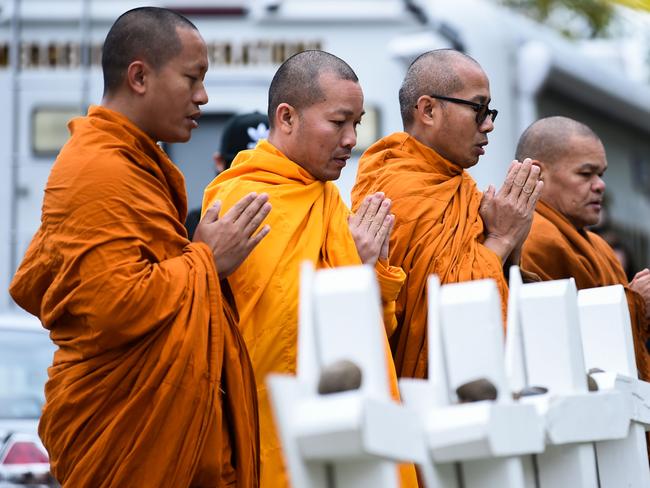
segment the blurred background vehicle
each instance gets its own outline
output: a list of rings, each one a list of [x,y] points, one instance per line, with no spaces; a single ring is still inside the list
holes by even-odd
[[[650,263],[650,218],[650,189],[650,18],[646,1],[617,0],[640,6],[635,11],[605,0],[570,1],[505,0],[149,0],[147,4],[175,9],[195,22],[207,44],[210,67],[204,82],[210,99],[189,144],[168,144],[165,148],[186,177],[189,209],[201,206],[203,189],[214,176],[212,158],[226,121],[235,113],[266,111],[268,86],[279,64],[294,53],[307,49],[323,49],[344,58],[356,71],[364,91],[365,116],[359,128],[357,146],[337,183],[344,201],[348,201],[360,153],[382,136],[402,129],[397,94],[406,69],[414,57],[429,49],[457,47],[478,60],[490,78],[492,103],[500,111],[487,151],[471,172],[482,190],[490,183],[500,186],[521,132],[536,118],[562,114],[592,126],[605,144],[609,162],[606,180],[611,198],[610,215],[638,266]],[[101,48],[111,23],[125,10],[144,4],[137,0],[67,0],[53,4],[51,0],[0,0],[0,108],[0,198],[0,290],[5,290],[40,222],[43,189],[53,161],[68,136],[67,121],[102,99]],[[576,16],[574,6],[597,4],[591,15]],[[7,294],[0,293],[0,311],[13,306]],[[608,24],[611,36],[598,38]]]
[[[47,379],[47,369],[51,364],[55,347],[38,319],[25,313],[13,312],[0,314],[0,488],[19,487],[49,487],[58,486],[50,474],[48,455],[37,434],[38,423],[44,401],[44,385]]]

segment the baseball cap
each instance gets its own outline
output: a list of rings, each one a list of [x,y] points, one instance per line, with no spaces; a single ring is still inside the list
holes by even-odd
[[[269,124],[267,115],[257,112],[241,114],[231,117],[225,124],[222,134],[220,152],[226,163],[226,167],[229,167],[239,151],[254,148],[258,140],[267,138],[269,133]]]

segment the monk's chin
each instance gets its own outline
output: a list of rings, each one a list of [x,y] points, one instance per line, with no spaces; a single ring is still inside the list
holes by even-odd
[[[191,137],[191,133],[189,130],[187,133],[179,134],[174,135],[164,139],[164,142],[169,143],[185,143],[189,141]]]
[[[339,171],[331,171],[327,173],[322,175],[319,179],[321,181],[334,181],[339,179],[341,174],[341,170],[337,170]]]
[[[470,160],[466,160],[458,165],[464,169],[468,169],[474,166],[478,163],[479,159],[478,157],[477,158]]]

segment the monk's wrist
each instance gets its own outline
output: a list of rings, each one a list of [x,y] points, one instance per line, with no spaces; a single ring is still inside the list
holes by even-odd
[[[501,259],[504,264],[509,257],[514,247],[514,246],[507,238],[496,236],[490,235],[488,234],[483,244],[497,254]]]
[[[515,265],[519,266],[521,262],[521,248],[516,248],[511,251],[511,252],[506,261],[507,265],[512,266],[510,265]]]

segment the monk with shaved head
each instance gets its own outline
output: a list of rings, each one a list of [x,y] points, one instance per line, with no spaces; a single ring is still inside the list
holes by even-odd
[[[264,195],[248,194],[219,219],[218,208],[211,209],[199,224],[192,243],[183,227],[187,206],[183,176],[159,146],[157,142],[186,142],[197,124],[201,106],[208,101],[203,81],[208,65],[206,45],[192,22],[167,9],[138,8],[121,15],[110,29],[103,50],[104,96],[100,106],[90,106],[87,116],[70,121],[71,136],[54,163],[45,191],[41,224],[9,289],[18,304],[41,319],[57,347],[49,374],[39,433],[50,455],[52,474],[65,487],[259,487],[259,437],[253,369],[238,327],[231,291],[220,282],[232,273],[270,230],[255,231],[271,209]]]
[[[540,119],[527,128],[521,136],[516,151],[517,158],[530,157],[539,161],[544,185],[540,201],[537,206],[529,236],[523,247],[523,265],[546,281],[574,277],[578,289],[618,284],[625,285],[632,323],[638,372],[645,379],[650,378],[650,364],[646,347],[650,317],[650,272],[647,268],[641,271],[628,283],[624,270],[610,246],[599,236],[587,229],[599,222],[605,188],[604,176],[607,166],[605,149],[599,137],[586,125],[566,117],[557,116]]]
[[[319,268],[366,264],[374,266],[380,287],[384,313],[384,325],[388,334],[393,330],[395,301],[404,280],[404,272],[388,263],[389,238],[394,219],[390,211],[391,203],[381,192],[366,197],[354,216],[345,205],[333,181],[338,179],[356,143],[356,128],[363,115],[363,94],[356,75],[349,65],[334,55],[321,51],[305,51],[292,56],[280,66],[270,85],[268,108],[270,131],[268,140],[261,140],[254,149],[240,152],[229,169],[219,175],[205,190],[203,209],[208,211],[219,200],[223,210],[230,208],[242,196],[251,191],[268,193],[274,210],[265,221],[275,230],[251,254],[245,265],[229,276],[228,282],[234,293],[240,315],[240,327],[251,355],[257,381],[261,436],[261,485],[280,488],[288,485],[279,438],[276,432],[265,380],[269,373],[295,374],[297,363],[299,272],[300,264],[307,259]],[[404,486],[415,485],[415,475],[412,466],[401,469]],[[393,388],[396,394],[396,376],[392,368]]]
[[[427,376],[427,302],[426,281],[431,274],[437,274],[443,284],[488,278],[495,279],[501,294],[504,316],[507,296],[507,287],[503,270],[506,263],[519,263],[521,247],[529,229],[535,204],[543,184],[538,181],[539,169],[528,160],[512,162],[502,187],[497,193],[491,185],[484,195],[477,188],[467,169],[477,164],[488,143],[488,135],[494,128],[497,111],[489,108],[491,99],[488,78],[479,64],[472,58],[455,50],[441,49],[421,54],[409,67],[398,94],[404,130],[380,139],[363,154],[360,160],[356,183],[352,191],[353,209],[361,205],[363,195],[372,192],[384,192],[392,201],[396,221],[390,244],[390,263],[402,267],[408,277],[397,301],[397,329],[390,339],[398,375],[422,378]]]

